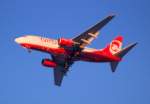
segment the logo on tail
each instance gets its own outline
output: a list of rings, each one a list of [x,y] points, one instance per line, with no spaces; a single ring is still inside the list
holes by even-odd
[[[113,40],[112,41],[109,45],[109,52],[112,54],[114,54],[120,51],[121,51],[122,46],[122,42],[123,38],[122,36],[118,36]]]
[[[113,54],[114,54],[120,51],[122,46],[122,43],[118,40],[113,40],[110,44],[109,51]]]
[[[103,52],[107,53],[108,54],[112,54],[113,55],[119,52],[120,50],[121,52],[122,46],[123,37],[122,36],[118,36],[114,39],[113,39],[111,43],[106,46],[108,47],[104,48]]]

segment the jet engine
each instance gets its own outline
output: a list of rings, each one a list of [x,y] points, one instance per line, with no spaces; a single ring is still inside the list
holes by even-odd
[[[74,45],[74,43],[71,39],[60,38],[58,39],[58,43],[61,47],[62,46],[70,47]]]
[[[50,67],[55,68],[57,65],[55,62],[49,59],[43,59],[41,63],[42,63],[42,65],[46,67]]]

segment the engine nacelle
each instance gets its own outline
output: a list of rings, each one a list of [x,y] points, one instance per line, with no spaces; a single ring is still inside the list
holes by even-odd
[[[41,63],[42,63],[42,65],[46,67],[50,67],[54,68],[58,65],[56,63],[49,59],[43,59]]]
[[[61,47],[62,46],[70,47],[74,45],[74,43],[71,39],[60,38],[58,39],[58,43]]]

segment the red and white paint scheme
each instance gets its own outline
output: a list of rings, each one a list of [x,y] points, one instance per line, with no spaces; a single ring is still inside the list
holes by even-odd
[[[66,74],[72,64],[77,61],[99,62],[109,62],[111,67],[112,72],[115,72],[116,68],[118,64],[121,60],[123,56],[137,44],[137,43],[132,44],[124,48],[122,48],[122,44],[123,38],[122,36],[118,36],[112,40],[112,42],[102,49],[97,49],[89,48],[85,47],[90,44],[99,34],[99,30],[109,22],[114,16],[109,16],[104,19],[92,27],[88,29],[87,30],[76,37],[71,39],[62,38],[56,39],[52,39],[38,36],[30,35],[23,36],[15,39],[15,42],[19,44],[23,47],[28,49],[29,50],[36,50],[44,52],[51,54],[51,59],[47,58],[42,60],[42,65],[46,67],[50,67],[54,69],[54,79],[55,85],[56,85],[60,86],[64,75]]]

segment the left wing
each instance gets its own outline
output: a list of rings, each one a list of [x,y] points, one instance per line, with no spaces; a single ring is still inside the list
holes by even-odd
[[[58,67],[54,68],[54,81],[55,85],[60,86],[61,86],[62,81],[64,76],[64,71],[63,73],[64,68],[60,66],[56,66]]]
[[[78,43],[80,48],[82,49],[83,48],[87,45],[88,45],[98,36],[99,32],[98,31],[103,27],[113,18],[114,18],[114,15],[110,15],[112,16],[109,16],[104,19],[95,25],[90,28],[86,31],[82,33],[78,36],[72,39],[73,41]]]
[[[61,85],[64,75],[66,75],[66,74],[69,69],[69,68],[73,63],[73,61],[72,60],[66,61],[65,60],[65,59],[60,58],[62,57],[52,55],[52,57],[53,61],[57,63],[57,65],[54,69],[54,81],[55,85],[60,86],[61,86]]]

